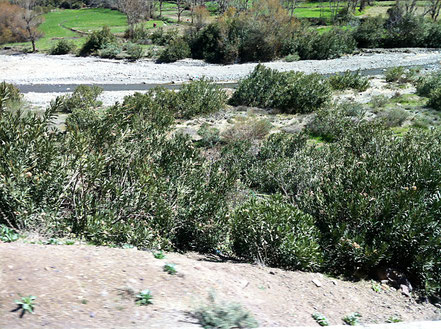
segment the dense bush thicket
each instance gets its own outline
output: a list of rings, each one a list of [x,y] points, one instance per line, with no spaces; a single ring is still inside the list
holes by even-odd
[[[284,201],[282,197],[277,195],[267,199],[259,200],[254,198],[241,206],[235,211],[232,223],[232,231],[233,251],[239,256],[252,261],[257,259],[265,264],[276,266],[281,266],[292,269],[311,270],[319,270],[322,262],[322,253],[319,242],[320,234],[315,224],[313,217],[305,214],[296,207]]]
[[[225,16],[216,22],[212,23],[201,29],[188,31],[186,38],[190,46],[192,57],[214,63],[221,63],[225,64],[239,62],[262,61],[268,61],[288,55],[298,54],[301,59],[325,59],[337,57],[354,51],[356,43],[352,36],[351,32],[336,28],[328,32],[320,33],[315,30],[301,27],[300,23],[292,19],[283,10],[273,9],[256,14],[257,9],[248,13],[233,14]],[[278,10],[277,19],[269,16],[274,10]]]
[[[221,156],[207,159],[188,137],[175,132],[173,125],[174,117],[188,117],[209,108],[214,112],[218,107],[202,98],[212,98],[215,88],[204,80],[178,93],[159,89],[146,94],[127,97],[123,103],[98,112],[91,109],[75,108],[67,120],[65,133],[51,129],[52,109],[41,116],[6,110],[0,110],[0,224],[29,230],[38,229],[52,235],[70,235],[83,237],[94,242],[119,245],[129,243],[140,247],[208,251],[216,249],[250,260],[256,260],[282,267],[351,275],[370,275],[378,268],[391,267],[406,274],[416,286],[430,294],[439,294],[441,290],[441,182],[441,132],[437,130],[412,130],[401,136],[395,135],[381,123],[364,121],[358,110],[347,105],[343,110],[318,112],[315,124],[308,127],[306,132],[328,137],[329,142],[318,145],[307,143],[307,134],[273,134],[258,144],[247,140],[233,140],[223,145],[215,145]],[[266,73],[271,79],[274,73],[261,67],[254,73]]]
[[[368,17],[363,19],[358,27],[353,31],[353,35],[357,43],[358,47],[364,48],[385,47],[426,47],[439,48],[441,45],[441,25],[437,22],[428,21],[419,16],[412,14],[404,14],[402,7],[394,7],[388,12],[389,16],[387,19],[379,17]]]
[[[321,108],[330,101],[331,91],[329,84],[319,74],[313,74],[307,75],[300,72],[281,72],[267,68],[259,64],[248,77],[240,81],[238,87],[230,99],[231,105],[237,105],[256,106],[266,108],[276,108],[288,113],[308,113]]]

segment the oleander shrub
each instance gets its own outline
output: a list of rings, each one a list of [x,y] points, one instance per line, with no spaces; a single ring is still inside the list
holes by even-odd
[[[82,109],[87,110],[96,108],[102,105],[102,101],[98,101],[98,98],[104,90],[101,87],[95,86],[79,85],[74,91],[71,95],[66,95],[58,96],[50,103],[50,107],[53,112],[71,113],[74,109]]]
[[[98,53],[98,51],[104,48],[109,45],[116,43],[116,38],[110,31],[109,27],[105,26],[100,30],[94,31],[88,36],[86,41],[82,47],[79,52],[80,56],[86,56]]]
[[[14,104],[18,104],[22,102],[23,97],[19,89],[12,84],[7,83],[4,81],[0,83],[0,112],[4,110]]]
[[[70,41],[63,39],[62,39],[52,46],[49,52],[52,55],[62,55],[72,53],[75,51],[76,47],[74,43]]]
[[[314,218],[304,213],[294,206],[290,204],[280,196],[275,195],[267,199],[260,200],[253,198],[238,208],[233,215],[232,232],[232,238],[233,250],[238,256],[250,261],[258,261],[270,266],[278,266],[292,269],[319,270],[322,260],[322,253],[319,243],[319,232],[314,223]]]
[[[174,62],[178,60],[190,57],[191,53],[190,54],[190,49],[187,43],[181,38],[174,38],[169,43],[161,53],[158,59],[159,62],[167,63]]]
[[[213,113],[223,109],[226,105],[227,96],[222,87],[210,81],[203,78],[204,79],[193,81],[183,85],[179,92],[177,93],[176,102],[173,111],[176,117],[187,119],[199,115]]]
[[[329,82],[333,90],[341,90],[352,89],[356,90],[360,92],[366,91],[370,86],[369,79],[361,75],[359,70],[355,72],[352,72],[348,70],[341,74],[337,74],[329,77]]]
[[[280,72],[265,67],[259,64],[249,76],[239,82],[238,86],[230,100],[230,104],[237,106],[239,105],[254,106],[279,109],[283,112],[288,113],[308,113],[319,109],[326,105],[330,100],[331,94],[331,90],[328,83],[319,74],[313,74],[307,75],[300,72]]]

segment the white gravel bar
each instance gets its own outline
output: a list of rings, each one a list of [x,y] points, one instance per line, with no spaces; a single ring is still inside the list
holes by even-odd
[[[253,63],[226,65],[208,64],[198,60],[183,60],[169,64],[158,64],[149,60],[142,60],[135,62],[131,62],[90,57],[83,58],[69,55],[55,56],[40,54],[20,54],[16,55],[0,55],[0,81],[23,85],[33,84],[156,84],[186,81],[204,76],[215,81],[236,81],[250,73],[258,63]],[[368,70],[386,68],[400,65],[404,66],[440,64],[441,60],[441,50],[408,49],[404,50],[363,53],[330,60],[307,60],[289,63],[281,61],[265,63],[266,66],[282,71],[294,70],[309,73],[317,72],[324,74],[354,70]]]

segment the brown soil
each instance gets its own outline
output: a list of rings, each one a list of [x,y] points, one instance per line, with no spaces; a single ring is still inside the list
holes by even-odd
[[[227,262],[192,253],[183,255],[174,253],[167,254],[166,259],[155,259],[150,252],[127,249],[116,249],[83,245],[36,245],[18,242],[8,244],[0,242],[0,328],[126,328],[141,327],[146,328],[199,327],[188,312],[204,303],[210,290],[214,290],[219,298],[227,301],[240,303],[254,314],[261,326],[317,325],[311,317],[312,313],[319,312],[327,316],[331,324],[342,324],[341,317],[357,310],[365,323],[384,322],[392,316],[397,316],[406,321],[440,319],[440,310],[430,304],[418,304],[392,288],[384,287],[381,292],[374,292],[370,281],[351,282],[327,277],[317,273],[292,272],[255,265]],[[19,318],[20,312],[11,312],[19,295],[25,296],[32,295],[37,296],[35,313]],[[150,289],[154,296],[154,304],[147,306],[136,306],[133,295],[144,289]],[[178,271],[177,275],[169,275],[162,270],[165,263],[175,263]],[[319,287],[312,280],[318,281]]]

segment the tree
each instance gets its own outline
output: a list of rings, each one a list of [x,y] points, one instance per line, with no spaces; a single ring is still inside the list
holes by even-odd
[[[129,37],[133,37],[134,29],[136,24],[140,22],[141,20],[150,18],[153,14],[154,7],[152,1],[138,0],[118,0],[117,3],[118,9],[122,12],[126,14],[127,18],[127,22],[129,26]]]
[[[36,52],[36,47],[35,43],[37,39],[43,36],[43,33],[37,29],[40,24],[44,21],[43,16],[43,12],[37,5],[37,0],[19,0],[15,2],[23,9],[19,13],[17,18],[18,20],[17,28],[19,32],[26,40],[31,42],[32,46],[32,52]]]

